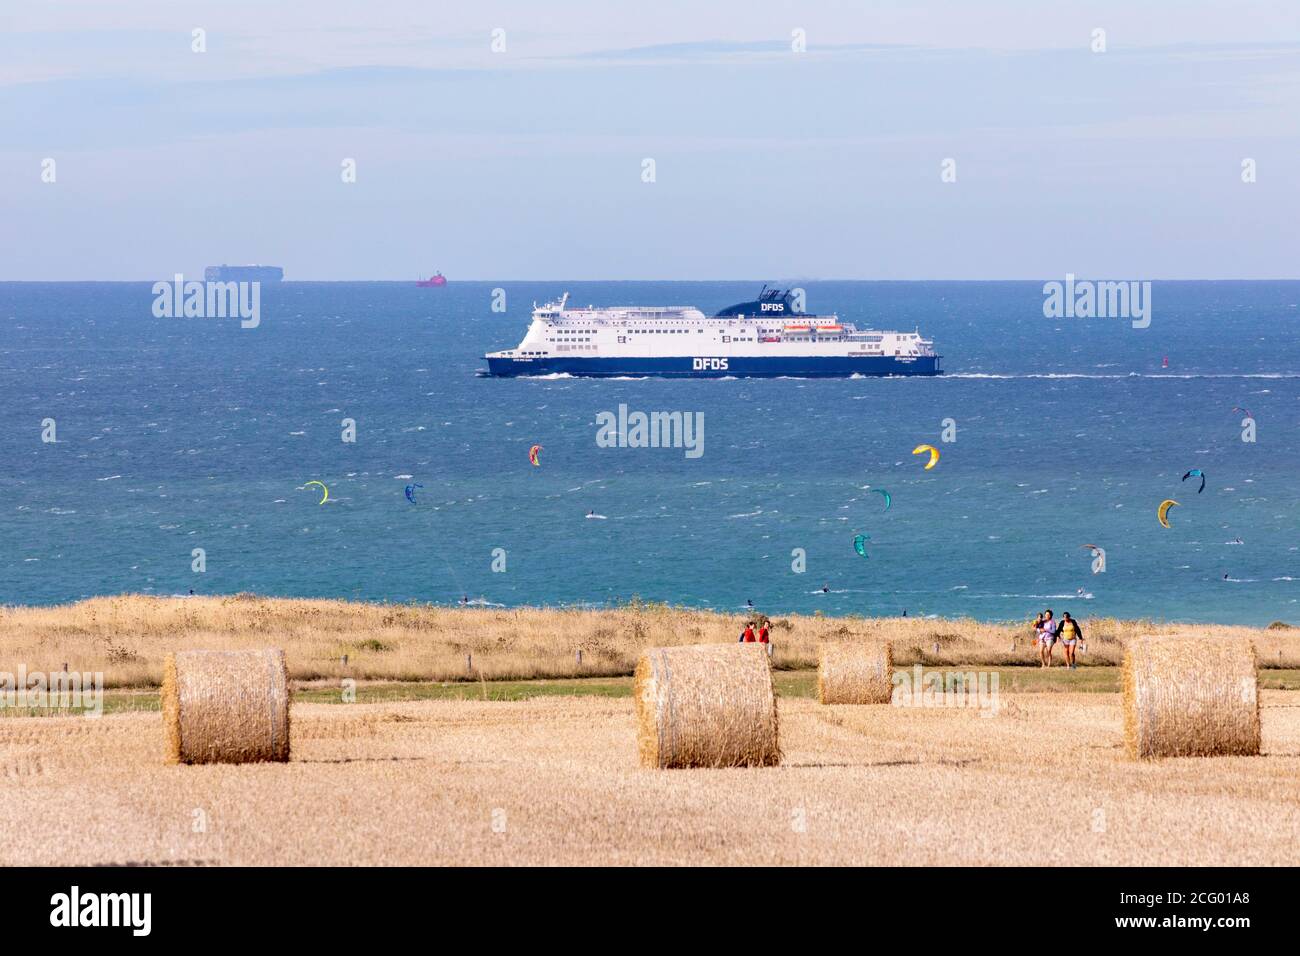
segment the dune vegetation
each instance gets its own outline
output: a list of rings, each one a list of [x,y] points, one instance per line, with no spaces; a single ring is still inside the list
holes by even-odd
[[[152,687],[161,684],[165,654],[175,650],[283,647],[291,680],[477,681],[630,675],[644,647],[736,641],[744,616],[637,602],[613,609],[593,610],[537,608],[493,609],[266,598],[250,595],[174,598],[127,595],[97,598],[57,607],[9,607],[0,611],[0,672],[73,670],[103,673],[106,687]],[[815,669],[820,642],[890,639],[894,666],[962,664],[1001,667],[1037,664],[1028,623],[988,623],[958,619],[791,616],[773,616],[773,665],[779,670]],[[1119,664],[1126,641],[1143,634],[1247,636],[1253,641],[1261,667],[1300,667],[1300,629],[1190,625],[1102,618],[1082,620],[1088,649],[1078,657],[1082,667]]]

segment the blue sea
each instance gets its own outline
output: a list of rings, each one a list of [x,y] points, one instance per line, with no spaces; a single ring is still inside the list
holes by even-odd
[[[944,356],[943,378],[818,380],[494,379],[479,377],[484,351],[517,345],[533,304],[569,291],[578,304],[694,304],[707,312],[752,298],[761,282],[454,282],[439,290],[407,283],[290,283],[263,289],[260,326],[243,330],[236,319],[154,318],[151,283],[0,283],[0,603],[49,604],[108,594],[258,594],[451,604],[598,606],[637,598],[740,613],[749,599],[765,611],[1022,619],[1036,610],[1221,623],[1300,622],[1300,282],[1155,282],[1149,329],[1118,319],[1045,319],[1042,282],[804,282],[809,309],[878,328],[920,329]],[[681,448],[599,448],[595,416],[623,404],[631,410],[703,413],[704,454],[689,459]],[[913,447],[933,443],[942,459],[928,472]],[[1258,440],[1245,443],[1237,407],[1251,410]],[[1106,549],[1106,572],[1094,575],[1087,543]],[[1159,502],[1176,498],[1168,530],[1156,521]],[[492,312],[493,288],[505,290],[506,312]],[[355,420],[355,442],[342,441],[343,419]],[[955,441],[942,441],[943,420],[955,420]],[[857,533],[869,535],[864,558],[852,548]],[[56,442],[41,440],[53,418]],[[201,547],[206,570],[192,570]]]

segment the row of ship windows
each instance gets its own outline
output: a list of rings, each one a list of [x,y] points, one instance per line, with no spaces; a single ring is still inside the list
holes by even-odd
[[[632,329],[623,331],[630,334],[667,333],[687,333],[688,329],[648,329],[644,330]],[[576,334],[568,336],[548,337],[547,341],[558,342],[587,342],[592,340],[588,337],[580,337]],[[627,337],[620,335],[619,342],[625,342]],[[743,339],[737,338],[736,341],[752,341],[752,339]],[[704,329],[695,330],[702,334]]]
[[[623,328],[624,334],[684,334],[689,333],[690,329],[682,328],[657,328],[633,329]],[[596,330],[573,330],[566,333],[572,335],[595,334]],[[776,329],[757,329],[756,331],[762,334],[776,334],[782,330]],[[703,328],[695,328],[696,333],[702,334],[707,330]],[[740,332],[748,332],[748,329],[741,329]]]
[[[794,336],[784,335],[781,340],[787,342],[841,342],[846,340],[841,336],[832,337],[820,336]],[[547,341],[568,343],[575,342],[589,342],[593,340],[589,337],[548,337]],[[756,340],[752,337],[740,337],[722,336],[722,342],[752,342]],[[879,338],[867,337],[866,342],[878,343],[883,341]],[[621,335],[617,337],[619,343],[626,343],[627,339],[626,335]]]
[[[689,329],[625,329],[624,334],[682,334],[689,333]],[[558,337],[548,337],[548,341],[591,341],[591,338],[575,338],[570,336],[591,335],[595,334],[597,330],[574,330],[566,335]],[[828,339],[820,336],[815,338],[808,336],[795,337],[785,336],[784,341],[840,341],[842,338]],[[766,329],[760,328],[755,330],[760,334],[767,335],[782,333],[782,329]],[[875,336],[867,335],[864,340],[870,342],[883,342],[883,336]],[[733,341],[755,341],[748,338],[734,338]],[[702,334],[707,330],[697,327],[696,332]],[[742,333],[748,332],[748,329],[740,329]],[[626,341],[621,336],[619,342]]]
[[[725,335],[721,337],[721,341],[725,343],[740,342],[753,342],[756,340],[752,337],[734,337]],[[627,343],[627,336],[621,334],[618,338],[618,343]]]
[[[841,342],[846,340],[841,336],[830,338],[822,336],[787,336],[782,337],[783,342]],[[587,342],[593,341],[588,337],[548,337],[547,341],[568,343]],[[723,335],[721,340],[726,343],[737,342],[755,342],[754,337],[728,336]],[[879,343],[882,339],[874,337],[868,337],[865,341]],[[628,338],[624,335],[619,335],[618,343],[626,343]],[[665,330],[675,332],[684,330]],[[897,350],[894,354],[900,354]],[[638,330],[628,330],[634,332]]]

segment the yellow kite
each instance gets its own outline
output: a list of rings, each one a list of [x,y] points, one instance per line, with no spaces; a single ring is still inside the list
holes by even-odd
[[[925,470],[929,470],[933,468],[940,458],[940,452],[934,446],[927,444],[918,445],[911,454],[917,455],[927,451],[930,456],[928,463],[925,466]]]

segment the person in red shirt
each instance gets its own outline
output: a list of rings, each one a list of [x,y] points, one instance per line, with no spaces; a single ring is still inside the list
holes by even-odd
[[[757,638],[759,643],[768,644],[769,642],[769,622],[765,619],[759,623],[760,625]]]
[[[745,628],[741,635],[740,642],[747,643],[755,642],[755,635],[752,622],[746,622]]]

